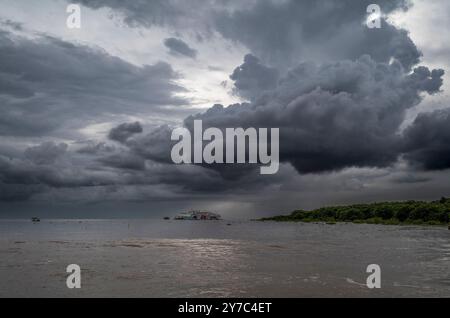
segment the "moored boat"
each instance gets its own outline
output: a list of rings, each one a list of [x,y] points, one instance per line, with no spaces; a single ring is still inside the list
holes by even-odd
[[[196,211],[188,211],[190,212],[185,212],[178,214],[175,218],[175,220],[221,220],[221,216],[219,214],[210,212]]]

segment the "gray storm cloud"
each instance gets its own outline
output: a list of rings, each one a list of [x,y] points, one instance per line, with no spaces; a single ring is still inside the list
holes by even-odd
[[[253,103],[239,104],[226,107],[216,105],[204,113],[186,119],[185,124],[190,128],[192,120],[201,119],[205,127],[259,127],[280,128],[280,144],[281,160],[291,163],[300,173],[313,173],[338,170],[348,167],[384,167],[394,163],[401,152],[401,137],[399,129],[405,118],[405,112],[420,103],[423,91],[429,94],[439,93],[442,83],[443,70],[429,70],[425,67],[416,68],[412,73],[406,73],[400,63],[378,63],[366,55],[355,61],[344,61],[319,65],[312,63],[304,63],[290,71],[285,77],[281,78],[277,88],[264,94]]]
[[[35,39],[30,39],[1,30],[0,35],[0,101],[2,109],[0,120],[0,135],[21,136],[46,135],[61,127],[66,130],[83,127],[86,120],[104,118],[115,113],[136,115],[147,111],[151,106],[155,112],[162,111],[168,105],[181,105],[187,101],[174,95],[185,90],[174,82],[179,77],[169,64],[161,62],[153,65],[136,66],[112,56],[101,50],[71,43],[47,36],[41,36]]]
[[[450,111],[446,109],[444,110],[439,110],[429,113],[425,113],[419,114],[411,126],[406,129],[404,143],[405,158],[413,164],[421,169],[430,170],[442,170],[450,168]]]
[[[138,115],[144,113],[165,114],[165,106],[174,106],[185,104],[185,100],[173,95],[186,90],[175,82],[179,77],[169,64],[161,62],[153,65],[135,66],[100,49],[72,43],[41,34],[25,37],[0,29],[0,137],[3,142],[15,139],[30,144],[42,143],[20,150],[20,143],[15,150],[2,146],[0,154],[0,201],[22,201],[54,189],[74,189],[91,188],[95,194],[100,188],[134,183],[133,171],[145,169],[144,159],[123,152],[120,148],[99,142],[94,142],[74,150],[66,144],[44,140],[64,137],[79,138],[78,128],[84,128],[87,124],[108,121],[118,115]],[[111,132],[112,139],[121,142],[142,130],[139,124],[130,124],[119,127]],[[148,183],[155,183],[150,177]]]
[[[122,14],[126,23],[135,27],[169,26],[177,30],[190,29],[208,36],[217,31],[225,38],[242,43],[250,49],[252,53],[266,62],[285,70],[305,60],[325,61],[330,60],[355,59],[365,54],[370,54],[373,59],[379,62],[388,62],[392,57],[398,59],[407,70],[418,63],[421,54],[405,30],[400,29],[384,21],[382,29],[368,29],[365,25],[365,13],[368,6],[374,2],[367,0],[357,1],[347,0],[337,1],[321,0],[317,1],[301,0],[291,0],[275,1],[271,0],[249,1],[228,1],[224,2],[215,0],[187,1],[174,0],[162,1],[126,1],[84,0],[79,2],[86,6],[95,9],[106,7]],[[381,7],[384,14],[389,14],[397,10],[407,10],[411,4],[408,0],[381,0],[376,3]]]
[[[0,137],[11,142],[0,148],[0,202],[24,201],[62,190],[92,201],[119,198],[126,200],[169,200],[229,194],[234,198],[254,192],[312,189],[293,181],[298,176],[312,179],[316,189],[322,187],[324,180],[332,180],[335,188],[347,183],[351,189],[360,189],[368,176],[354,183],[345,179],[345,169],[385,169],[393,172],[400,160],[408,164],[407,172],[399,171],[393,180],[398,183],[426,183],[430,178],[414,175],[419,170],[449,169],[450,125],[448,111],[421,114],[405,131],[400,130],[407,111],[419,105],[426,95],[438,94],[443,84],[444,70],[420,66],[421,53],[406,31],[383,20],[382,29],[368,29],[364,24],[366,8],[372,1],[292,1],[227,1],[201,0],[128,1],[84,0],[77,2],[92,9],[109,8],[116,18],[122,18],[130,26],[140,28],[160,27],[169,29],[175,38],[160,39],[171,54],[194,58],[198,52],[179,39],[186,32],[225,39],[231,44],[242,44],[249,52],[229,76],[234,85],[233,92],[249,102],[225,106],[217,104],[202,113],[185,118],[182,124],[190,128],[194,119],[202,119],[205,127],[249,127],[280,128],[282,170],[276,175],[262,178],[253,166],[175,166],[170,159],[172,126],[162,125],[156,120],[189,105],[189,100],[178,96],[187,90],[178,82],[182,75],[166,62],[137,66],[101,50],[40,34],[30,38],[0,30]],[[114,124],[115,128],[104,132],[104,140],[78,140],[77,130],[96,123]],[[385,14],[409,9],[407,0],[379,0],[379,4]],[[11,150],[13,138],[27,138],[26,142]]]
[[[76,1],[68,1],[72,3],[78,3],[90,8],[95,9],[106,7],[112,9],[112,13],[120,13],[125,23],[133,27],[143,26],[144,27],[160,26],[173,27],[185,27],[189,25],[192,27],[196,25],[196,21],[202,20],[203,13],[212,9],[211,5],[218,3],[220,6],[220,1],[201,0],[192,0],[188,1],[182,0],[162,0],[140,1],[104,0],[78,0]]]
[[[285,70],[305,60],[313,60],[319,62],[330,61],[337,61],[345,59],[355,59],[367,53],[377,62],[389,62],[391,58],[397,58],[406,70],[418,63],[421,54],[409,37],[407,32],[392,25],[384,20],[380,29],[370,29],[366,27],[364,13],[371,1],[354,1],[350,0],[336,1],[321,0],[317,1],[257,1],[254,6],[240,10],[218,12],[216,16],[215,27],[224,37],[243,43],[256,55],[264,60]],[[396,10],[407,10],[409,1],[404,0],[388,1],[377,1],[384,14],[388,14]]]
[[[236,68],[229,78],[234,81],[234,92],[239,95],[249,100],[253,100],[260,95],[262,92],[274,89],[277,85],[279,74],[278,70],[266,66],[260,63],[260,60],[256,57],[250,54],[249,54],[244,57],[244,63],[240,66]]]
[[[197,52],[196,50],[191,48],[188,44],[183,41],[179,39],[173,38],[168,38],[164,40],[164,44],[169,50],[170,54],[177,56],[183,56],[195,59],[197,56]]]
[[[44,142],[43,144],[33,147],[27,148],[24,154],[26,158],[39,165],[46,164],[51,164],[55,162],[58,158],[66,153],[68,145],[64,143],[57,144],[53,142]]]
[[[243,127],[280,128],[280,141],[281,161],[291,163],[299,173],[317,173],[341,170],[350,167],[387,167],[393,165],[405,151],[404,143],[409,133],[404,136],[398,132],[405,118],[406,111],[418,105],[423,100],[423,93],[434,94],[438,93],[442,85],[443,70],[430,70],[423,66],[415,68],[412,73],[405,72],[400,63],[377,63],[366,55],[355,61],[344,61],[319,65],[312,63],[303,63],[280,79],[277,88],[267,91],[262,89],[262,95],[254,102],[227,106],[216,105],[204,113],[188,117],[185,121],[185,126],[192,129],[192,122],[197,119],[202,119],[204,127],[217,127],[223,129],[230,127]],[[163,163],[170,163],[170,127],[163,126],[140,138],[134,138],[127,144],[132,151],[146,158]],[[208,167],[219,171],[222,177],[226,178],[233,174],[242,177],[254,169],[243,167],[228,169],[215,165]]]
[[[108,137],[112,140],[120,142],[124,142],[132,136],[136,134],[139,134],[143,132],[143,128],[139,122],[135,122],[133,123],[125,123],[118,126],[112,129],[109,133]]]

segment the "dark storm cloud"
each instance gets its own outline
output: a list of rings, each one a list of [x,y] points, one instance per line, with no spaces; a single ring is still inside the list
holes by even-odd
[[[126,123],[122,124],[117,127],[113,128],[109,133],[108,137],[112,140],[120,142],[124,142],[131,137],[136,134],[139,134],[143,132],[143,128],[139,122],[136,122],[132,123]]]
[[[316,178],[312,186],[292,181],[291,189],[321,190],[328,175],[314,176],[314,173],[332,172],[354,167],[385,167],[393,165],[401,155],[412,164],[427,169],[445,169],[448,165],[448,115],[424,114],[402,135],[399,131],[407,110],[419,104],[425,94],[439,93],[442,83],[443,71],[417,67],[420,53],[405,31],[384,22],[382,28],[369,30],[363,24],[368,1],[230,1],[220,2],[201,0],[128,1],[82,0],[83,4],[94,9],[108,7],[123,16],[128,25],[149,27],[155,25],[198,31],[202,36],[212,30],[219,32],[225,38],[245,45],[251,52],[231,76],[237,93],[252,102],[227,106],[215,105],[204,113],[186,118],[183,125],[190,128],[194,119],[202,119],[205,127],[249,127],[280,128],[282,168],[277,175],[261,177],[254,166],[244,165],[214,166],[174,165],[170,159],[172,126],[163,125],[144,132],[140,124],[122,124],[109,131],[110,141],[95,140],[70,146],[49,142],[29,148],[19,156],[12,151],[0,153],[0,201],[23,201],[46,193],[49,197],[56,192],[75,193],[79,200],[104,201],[110,198],[151,200],[202,197],[232,193],[235,198],[248,192],[259,192],[258,201],[271,189],[275,192],[284,190],[281,186],[296,178]],[[103,51],[45,36],[32,39],[15,36],[0,30],[0,135],[17,136],[44,136],[58,129],[62,132],[72,131],[92,123],[107,122],[104,116],[110,116],[117,122],[117,115],[131,115],[144,118],[157,111],[167,114],[165,106],[183,104],[185,100],[174,96],[184,89],[175,83],[179,75],[166,63],[138,67]],[[406,0],[383,0],[378,2],[385,13],[406,7]],[[347,183],[352,191],[361,189],[365,180],[353,183],[344,177],[335,177],[332,190],[341,189],[341,183]],[[397,183],[417,183],[423,180],[400,176]]]
[[[65,145],[48,142],[28,148],[24,151],[23,156],[7,157],[0,154],[0,201],[9,202],[30,200],[36,197],[46,197],[52,193],[64,193],[71,191],[64,196],[64,200],[72,199],[96,202],[105,200],[107,196],[117,199],[119,194],[126,200],[141,200],[182,197],[188,199],[205,194],[213,194],[229,192],[245,192],[259,182],[253,177],[247,177],[244,183],[237,180],[222,180],[216,171],[195,166],[176,166],[170,160],[170,152],[164,152],[170,147],[165,137],[170,128],[162,126],[152,130],[151,134],[134,136],[126,139],[123,143],[113,146],[103,142],[97,143],[92,141],[82,146],[77,145],[69,148]],[[109,189],[115,189],[112,193]]]
[[[317,173],[341,170],[352,167],[386,167],[395,163],[404,149],[404,140],[398,131],[405,118],[405,111],[421,103],[423,93],[434,94],[439,92],[442,85],[443,70],[430,70],[423,66],[415,68],[411,73],[405,72],[399,61],[391,64],[376,62],[367,55],[355,61],[344,61],[319,65],[312,63],[303,63],[280,79],[276,88],[267,91],[252,103],[236,104],[225,108],[221,105],[215,105],[204,113],[188,117],[183,124],[191,130],[195,119],[202,119],[205,130],[208,127],[228,128],[233,127],[251,127],[280,128],[280,141],[281,161],[291,163],[299,173]],[[163,126],[141,137],[131,139],[127,144],[132,152],[152,161],[170,164],[171,143],[170,139],[171,129],[167,126]],[[242,179],[254,171],[254,167],[245,165],[228,167],[220,165],[204,165],[218,173],[220,184],[226,180]],[[248,56],[244,64],[249,62]]]
[[[0,201],[24,201],[32,198],[37,195],[43,195],[52,191],[65,191],[69,189],[73,191],[85,191],[82,189],[89,189],[89,196],[101,201],[101,195],[106,188],[114,186],[123,187],[131,184],[142,183],[137,177],[145,168],[144,160],[129,153],[117,150],[113,153],[95,155],[83,153],[79,156],[75,153],[66,152],[64,156],[55,153],[46,157],[39,151],[47,147],[53,148],[59,145],[44,145],[29,148],[23,157],[6,157],[0,154]],[[155,184],[155,179],[150,174],[144,184]]]
[[[192,193],[196,192],[201,193],[219,193],[233,190],[238,191],[245,189],[247,191],[257,185],[261,187],[275,181],[279,182],[282,178],[280,175],[276,176],[262,178],[257,174],[250,174],[257,168],[252,165],[217,165],[213,166],[209,165],[174,165],[170,155],[172,146],[177,142],[171,140],[172,128],[166,125],[162,125],[153,129],[145,134],[128,139],[123,145],[127,147],[120,153],[119,157],[126,157],[135,159],[140,158],[147,161],[152,177],[157,179],[161,183],[181,188],[184,193],[188,192]],[[147,182],[150,180],[141,176],[131,182]],[[110,160],[103,158],[101,160],[105,162]]]
[[[43,186],[57,188],[91,187],[110,184],[116,181],[118,177],[99,171],[88,170],[83,166],[78,166],[70,162],[61,162],[50,164],[37,164],[30,160],[15,158],[7,158],[0,155],[0,181],[4,184],[30,186],[28,185]]]
[[[115,150],[115,146],[109,145],[104,142],[100,142],[88,141],[87,143],[83,143],[86,145],[81,146],[77,151],[78,153],[83,154],[88,154],[92,155],[96,154],[109,153],[113,152]]]
[[[45,142],[38,146],[27,148],[25,152],[25,157],[33,162],[38,165],[49,164],[54,163],[56,159],[66,153],[68,145],[64,143],[57,144],[53,142]]]
[[[0,120],[0,135],[42,135],[63,126],[66,130],[83,127],[94,115],[97,120],[102,116],[107,117],[116,114],[131,114],[135,115],[155,111],[164,112],[164,107],[171,105],[179,105],[187,102],[173,95],[185,90],[174,82],[179,76],[167,63],[160,63],[138,67],[110,55],[103,51],[85,46],[68,43],[53,37],[43,36],[34,39],[30,39],[3,32],[0,35],[0,101],[2,113]]]
[[[131,149],[132,152],[147,159],[158,162],[171,164],[172,162],[170,155],[172,143],[171,138],[172,129],[166,125],[156,127],[156,128],[146,134],[142,136],[139,136],[127,142],[127,146]]]
[[[108,166],[120,169],[141,170],[145,170],[145,160],[137,156],[131,155],[127,153],[117,154],[106,157],[100,158],[99,162]]]
[[[393,57],[399,60],[404,67],[408,69],[419,61],[420,53],[409,37],[406,31],[398,29],[384,20],[381,29],[370,29],[365,25],[366,9],[373,1],[355,1],[351,0],[335,1],[324,0],[314,1],[256,1],[254,7],[232,11],[223,11],[216,16],[216,26],[219,32],[227,38],[241,42],[250,48],[252,52],[266,61],[281,67],[287,68],[303,60],[325,61],[329,60],[336,61],[343,59],[354,59],[368,53],[376,62],[387,62]],[[385,0],[376,2],[386,14],[398,9],[406,9],[408,1],[402,0],[393,1]]]
[[[120,13],[123,17],[125,23],[131,26],[141,26],[150,27],[154,25],[165,26],[182,26],[184,21],[193,22],[190,18],[197,12],[198,14],[205,6],[205,0],[193,0],[189,1],[181,0],[162,0],[140,1],[106,0],[78,0],[68,2],[79,3],[89,8],[96,9],[106,7]]]
[[[254,165],[245,164],[235,165],[220,165],[222,164],[212,165],[204,164],[194,168],[185,170],[181,169],[162,169],[163,173],[158,173],[162,181],[172,184],[180,185],[187,189],[193,190],[205,187],[208,192],[219,192],[225,189],[240,188],[241,186],[237,184],[239,180],[245,184],[256,183],[261,183],[261,180],[257,177],[248,183],[242,180],[248,179],[250,173],[258,168]],[[167,125],[163,125],[153,129],[146,134],[127,140],[125,144],[132,156],[138,156],[155,163],[164,165],[173,166],[173,162],[171,158],[171,152],[172,148],[178,141],[171,141],[172,128]],[[214,170],[209,172],[202,172],[198,177],[194,178],[184,176],[184,172],[199,171],[203,168]],[[193,127],[189,118],[185,122],[186,126],[192,131]],[[211,183],[215,183],[215,185],[211,187]]]
[[[432,94],[439,92],[442,82],[443,70],[431,71],[424,67],[417,68],[411,74],[405,73],[399,63],[377,63],[368,56],[364,56],[355,61],[343,61],[335,63],[328,63],[318,66],[312,63],[304,63],[291,71],[279,81],[279,86],[274,90],[262,96],[254,103],[232,105],[226,108],[216,105],[203,114],[189,117],[184,123],[190,128],[194,119],[202,119],[204,127],[259,127],[280,128],[280,155],[282,161],[291,163],[300,173],[314,173],[337,170],[349,167],[385,167],[395,162],[400,154],[401,140],[398,131],[405,117],[405,111],[417,105],[422,99],[421,93],[425,92]]]
[[[179,39],[173,38],[168,38],[164,40],[164,45],[169,49],[169,53],[176,56],[183,56],[195,59],[197,55],[197,51],[196,50],[191,48],[188,44],[183,41]]]
[[[247,99],[252,100],[259,96],[262,92],[273,89],[277,86],[277,82],[279,77],[279,73],[276,69],[268,67],[260,63],[258,58],[250,54],[249,54],[244,57],[244,63],[240,66],[236,68],[230,77],[234,82],[234,89],[235,93]]]
[[[404,134],[405,138],[404,143],[405,158],[414,165],[426,170],[441,170],[450,168],[450,109],[440,110],[429,113],[425,113],[419,114],[411,126],[407,128]]]
[[[405,30],[399,29],[384,21],[381,29],[368,29],[365,24],[367,7],[374,2],[367,0],[356,1],[350,0],[335,1],[323,0],[316,1],[302,0],[292,0],[280,1],[264,0],[248,2],[242,1],[203,1],[199,3],[190,1],[153,1],[147,2],[125,1],[87,0],[80,2],[92,8],[108,7],[124,15],[126,23],[135,26],[167,25],[182,30],[194,28],[196,32],[208,33],[212,30],[218,31],[225,38],[242,43],[250,49],[252,53],[275,66],[284,70],[306,60],[326,61],[330,60],[353,59],[368,53],[376,62],[387,62],[392,58],[398,59],[407,70],[418,63],[421,55]],[[381,0],[377,2],[385,15],[397,10],[407,10],[410,4],[408,0]]]
[[[132,136],[116,146],[102,142],[96,143],[91,141],[84,145],[76,145],[68,148],[67,145],[50,142],[27,148],[22,156],[8,157],[0,155],[0,201],[9,202],[30,200],[36,197],[45,197],[53,193],[64,193],[70,190],[70,196],[64,196],[64,200],[69,200],[71,196],[83,195],[75,200],[98,202],[103,201],[109,195],[116,199],[119,192],[125,200],[148,199],[156,200],[169,197],[183,197],[188,199],[205,194],[224,193],[231,190],[235,192],[249,191],[256,182],[255,177],[247,177],[244,183],[237,180],[222,180],[216,171],[195,166],[176,166],[170,160],[170,145],[165,137],[170,130],[166,125],[152,130],[149,134]],[[113,194],[107,189],[114,189]]]
[[[433,94],[437,92],[439,88],[443,85],[443,80],[444,70],[438,69],[430,71],[427,67],[421,66],[416,68],[411,76],[411,86],[416,88],[419,90],[424,91],[430,94]]]

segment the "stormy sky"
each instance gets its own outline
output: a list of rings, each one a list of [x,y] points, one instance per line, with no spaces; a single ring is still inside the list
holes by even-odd
[[[50,217],[159,217],[193,209],[211,210],[229,218],[251,218],[328,205],[389,200],[434,199],[450,195],[450,97],[449,93],[450,45],[445,35],[450,31],[450,3],[445,0],[376,0],[382,11],[380,28],[368,28],[366,8],[373,0],[247,0],[153,0],[149,1],[119,0],[43,1],[0,0],[0,219],[34,216]],[[172,129],[183,126],[190,128],[195,119],[202,119],[205,127],[280,128],[280,171],[274,175],[260,175],[258,167],[250,165],[174,165],[170,158]],[[81,29],[68,29],[66,8],[71,2],[81,5]]]

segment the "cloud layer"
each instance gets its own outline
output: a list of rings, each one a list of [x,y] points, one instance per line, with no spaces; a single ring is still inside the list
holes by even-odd
[[[5,31],[0,31],[0,101],[2,105],[2,115],[0,119],[0,135],[18,135],[31,136],[47,134],[63,126],[65,129],[82,127],[86,120],[104,118],[116,113],[135,115],[145,113],[152,107],[154,112],[162,111],[163,107],[184,104],[185,100],[174,95],[185,90],[174,82],[179,77],[169,64],[163,62],[153,65],[136,66],[108,54],[102,50],[67,42],[48,36],[40,36],[31,39]]]
[[[193,120],[202,119],[205,127],[257,127],[280,128],[280,142],[281,160],[289,162],[301,173],[321,172],[337,170],[349,167],[384,167],[394,163],[401,152],[401,139],[399,129],[405,118],[405,112],[420,103],[423,91],[432,94],[439,92],[442,82],[443,70],[430,71],[425,67],[416,68],[411,74],[405,72],[400,63],[389,64],[376,62],[366,55],[355,61],[344,61],[317,66],[313,63],[303,63],[281,78],[277,88],[260,96],[258,100],[250,104],[240,104],[227,107],[216,105],[203,114],[192,116],[185,121],[189,128]]]
[[[183,56],[195,59],[197,55],[197,51],[191,48],[188,44],[183,41],[179,39],[173,38],[168,38],[164,40],[164,44],[169,50],[170,54],[177,56]]]
[[[129,202],[163,202],[168,205],[178,200],[207,202],[243,202],[250,198],[255,206],[276,209],[296,204],[292,197],[315,198],[326,188],[333,199],[356,197],[368,187],[389,191],[391,187],[402,187],[400,193],[420,193],[418,184],[431,194],[442,187],[442,179],[432,172],[450,169],[450,116],[447,110],[422,113],[405,129],[406,113],[422,105],[423,100],[442,91],[445,72],[439,66],[429,67],[421,63],[422,54],[407,31],[391,23],[389,17],[392,13],[409,9],[410,3],[405,0],[378,0],[384,14],[381,29],[369,29],[365,24],[368,1],[251,0],[247,1],[191,0],[138,1],[80,0],[81,4],[94,16],[108,10],[112,17],[126,23],[115,27],[144,36],[146,29],[154,29],[161,54],[153,59],[162,61],[148,64],[132,63],[130,57],[156,54],[144,44],[110,42],[115,54],[93,45],[57,38],[11,20],[0,24],[0,193],[0,203],[25,202],[103,202],[107,200]],[[261,177],[253,165],[174,165],[170,158],[172,128],[183,125],[191,129],[194,119],[202,119],[204,127],[233,128],[238,127],[279,128],[281,168],[277,175]],[[230,95],[242,101],[232,105],[215,104],[193,116],[195,103],[184,95],[188,90],[183,85],[192,81],[190,95],[196,95],[202,87],[201,83],[212,79],[219,84],[229,82]],[[239,52],[236,65],[226,68],[220,50]],[[195,69],[210,70],[213,75],[205,80]],[[339,197],[342,191],[349,191],[348,197]],[[121,45],[129,49],[122,56]]]

